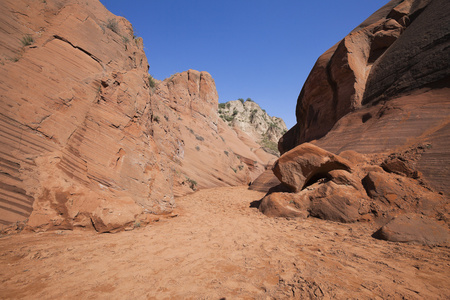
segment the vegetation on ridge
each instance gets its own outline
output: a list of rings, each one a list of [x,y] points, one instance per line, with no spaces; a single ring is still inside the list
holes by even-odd
[[[21,44],[22,42],[23,47],[28,46],[34,43],[34,41],[33,37],[29,34],[26,35],[22,37],[24,38],[21,39]]]
[[[219,117],[229,125],[236,126],[254,138],[255,141],[260,144],[263,149],[270,154],[279,155],[278,148],[278,140],[286,131],[284,123],[281,118],[270,117],[264,109],[263,109],[250,98],[245,99],[240,98],[235,101],[231,101],[224,103],[218,103],[218,109]]]

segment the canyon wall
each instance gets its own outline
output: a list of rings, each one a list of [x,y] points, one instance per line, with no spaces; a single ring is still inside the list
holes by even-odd
[[[246,184],[264,170],[267,163],[276,157],[267,154],[245,134],[232,131],[217,115],[218,98],[214,81],[208,73],[190,70],[173,76],[161,82],[148,76],[149,66],[144,52],[142,39],[135,36],[132,26],[126,19],[112,15],[98,0],[49,0],[45,1],[5,0],[0,3],[0,91],[0,144],[0,220],[2,227],[27,220],[27,226],[33,230],[85,228],[94,228],[101,233],[136,227],[152,220],[155,215],[170,214],[175,205],[174,197],[202,188],[216,186]]]
[[[284,153],[305,142],[310,142],[334,153],[340,153],[346,150],[353,150],[364,153],[394,152],[422,143],[429,144],[417,163],[418,168],[428,182],[438,191],[450,194],[450,189],[446,182],[450,176],[450,126],[450,2],[443,0],[393,0],[377,11],[342,40],[319,57],[300,93],[296,107],[297,124],[280,139],[279,146],[280,152]]]

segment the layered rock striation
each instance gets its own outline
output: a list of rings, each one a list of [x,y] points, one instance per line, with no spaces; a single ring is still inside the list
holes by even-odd
[[[449,204],[450,152],[450,35],[450,2],[441,0],[393,0],[376,12],[342,40],[319,57],[299,95],[296,111],[297,123],[279,141],[281,156],[276,163],[273,171],[281,184],[271,188],[259,207],[266,215],[277,217],[315,217],[340,222],[370,221],[383,226],[372,236],[393,241],[422,243],[431,245],[448,243]],[[265,182],[276,183],[265,175]]]
[[[450,35],[450,3],[442,0],[393,0],[376,12],[341,41],[320,56],[307,79],[299,96],[296,110],[297,124],[282,137],[279,144],[279,150],[283,153],[304,142],[311,142],[336,154],[346,150],[354,150],[365,153],[388,152],[426,142],[431,144],[431,150],[424,154],[418,163],[418,168],[434,188],[449,195],[450,191],[445,181],[450,177],[450,155],[449,151],[450,131],[449,124],[450,100]]]
[[[214,81],[208,73],[190,70],[173,76],[161,82],[153,80],[148,74],[149,66],[144,52],[142,39],[135,36],[131,24],[123,18],[112,15],[98,0],[80,1],[7,1],[0,2],[0,20],[3,25],[0,34],[0,180],[0,221],[3,227],[21,221],[27,221],[28,227],[35,230],[85,228],[94,228],[100,232],[110,232],[134,227],[152,221],[154,215],[170,214],[175,205],[174,197],[200,188],[224,185],[246,184],[264,170],[267,162],[276,158],[266,153],[245,134],[232,131],[217,115],[218,98]]]

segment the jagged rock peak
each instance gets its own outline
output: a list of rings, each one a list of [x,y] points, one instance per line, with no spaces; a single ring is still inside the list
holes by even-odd
[[[274,117],[269,116],[265,110],[252,100],[248,98],[245,102],[243,99],[239,99],[219,104],[219,115],[229,126],[238,128],[249,135],[257,142],[263,146],[266,151],[278,153],[276,144],[281,137],[287,130],[285,123],[281,118],[273,116]]]

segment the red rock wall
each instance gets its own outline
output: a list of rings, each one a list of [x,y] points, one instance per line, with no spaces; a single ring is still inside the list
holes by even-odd
[[[450,36],[450,2],[443,0],[424,1],[420,0],[401,1],[396,0],[390,2],[370,17],[340,42],[322,55],[312,70],[299,96],[297,106],[297,124],[280,140],[279,147],[281,152],[285,152],[302,143],[310,141],[325,149],[337,153],[346,150],[353,150],[365,153],[392,151],[422,142],[431,143],[430,150],[423,154],[420,167],[424,175],[437,190],[450,193],[448,186],[444,183],[450,176],[449,170],[445,167],[450,164],[449,144],[450,136],[449,120],[450,110]]]
[[[149,215],[170,213],[174,205],[174,197],[201,188],[222,185],[246,184],[262,171],[269,158],[258,154],[257,147],[253,150],[217,117],[217,93],[213,79],[207,72],[189,71],[175,75],[151,88],[149,83],[147,59],[144,52],[142,39],[136,38],[128,21],[112,14],[97,0],[37,1],[4,1],[0,2],[0,123],[0,221],[3,226],[28,219],[28,225],[33,229],[91,227],[101,232],[120,230],[149,220]],[[34,39],[30,45],[23,45],[22,41],[29,35]]]

